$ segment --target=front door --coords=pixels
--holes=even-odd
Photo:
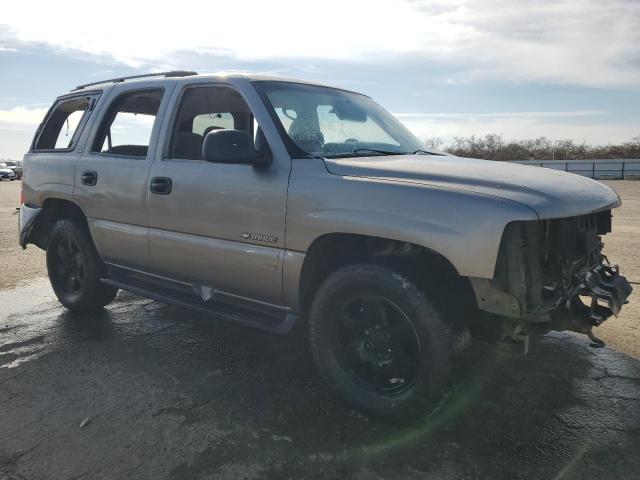
[[[278,153],[269,167],[260,168],[244,164],[210,163],[202,159],[202,142],[208,133],[217,129],[234,129],[246,131],[261,143],[265,141],[251,109],[239,91],[228,85],[195,84],[186,86],[178,96],[172,117],[163,134],[164,149],[159,148],[149,176],[149,227],[150,263],[155,273],[192,284],[199,292],[201,287],[210,287],[227,293],[280,305],[282,298],[282,262],[284,251],[286,195],[290,165],[289,157]]]
[[[94,242],[99,253],[106,262],[136,268],[147,269],[148,257],[147,194],[149,169],[152,162],[159,124],[157,120],[161,117],[170,93],[156,83],[145,87],[145,82],[140,82],[134,87],[116,86],[109,99],[110,103],[94,126],[77,164],[75,176],[74,198],[86,214]]]

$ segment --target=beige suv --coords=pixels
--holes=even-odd
[[[445,392],[455,349],[499,321],[515,339],[526,339],[529,333],[568,329],[593,335],[590,330],[621,309],[632,289],[602,254],[601,236],[611,230],[611,210],[621,203],[615,192],[602,184],[576,175],[534,167],[462,158],[427,150],[400,122],[365,95],[306,82],[257,76],[197,75],[193,72],[172,72],[115,79],[81,86],[55,100],[25,156],[19,243],[46,249],[48,274],[59,301],[72,311],[96,310],[110,303],[121,289],[267,331],[286,334],[297,320],[304,319],[318,371],[347,403],[372,415],[395,419],[415,418],[427,413]]]

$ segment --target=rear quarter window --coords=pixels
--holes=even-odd
[[[90,95],[58,100],[50,110],[42,126],[36,136],[33,149],[35,151],[69,151],[74,149],[88,117],[98,97],[97,95]]]

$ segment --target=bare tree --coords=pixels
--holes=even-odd
[[[545,137],[516,141],[505,142],[500,134],[490,134],[483,137],[473,135],[469,137],[455,137],[449,146],[445,146],[445,151],[458,156],[504,161],[521,160],[546,160],[550,159],[563,160],[588,159],[613,159],[640,158],[640,135],[633,137],[631,141],[616,145],[595,146],[584,143],[576,144],[573,140],[567,139],[553,142]]]
[[[430,150],[440,150],[444,145],[444,139],[440,137],[434,136],[432,137],[427,137],[424,142],[427,149]]]

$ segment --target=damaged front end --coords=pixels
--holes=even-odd
[[[570,330],[588,335],[597,346],[604,344],[593,335],[592,328],[602,323],[613,314],[617,316],[632,291],[630,284],[619,272],[618,267],[611,264],[602,252],[603,244],[600,236],[611,231],[611,210],[573,217],[549,220],[512,222],[505,229],[500,248],[494,278],[489,280],[474,278],[470,279],[481,309],[504,317],[511,329],[510,337],[521,338],[535,330],[542,333],[551,330]]]

